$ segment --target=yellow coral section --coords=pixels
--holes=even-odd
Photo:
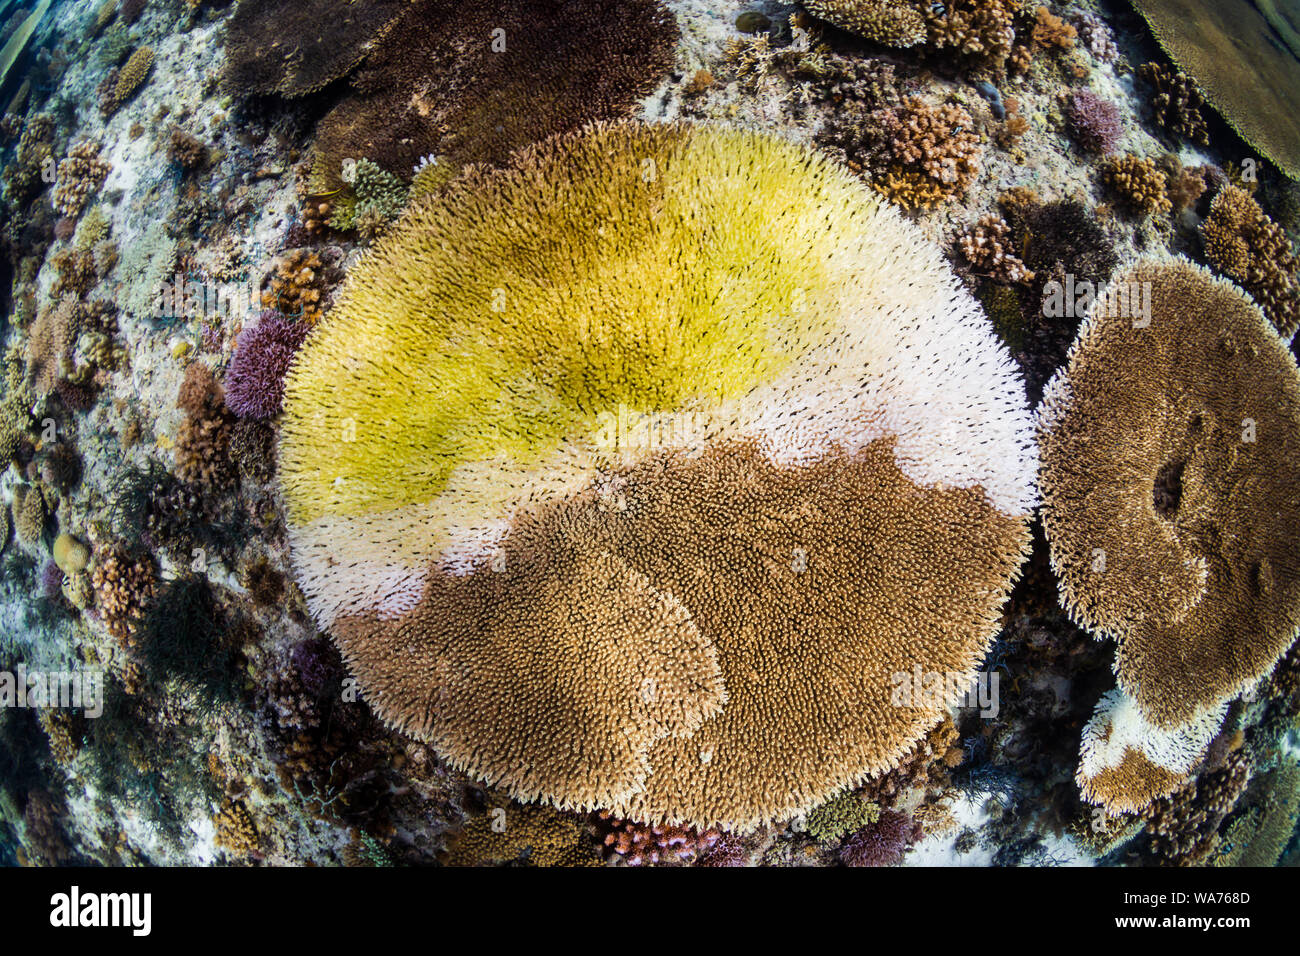
[[[776,139],[724,128],[685,135],[678,127],[637,130],[635,149],[611,148],[611,137],[629,135],[608,127],[568,144],[565,162],[546,145],[484,187],[476,178],[419,202],[354,272],[335,309],[305,347],[287,380],[282,469],[293,522],[300,526],[324,515],[359,515],[430,500],[468,463],[496,460],[534,465],[557,453],[564,439],[593,442],[605,415],[705,411],[772,378],[828,331],[809,317],[832,314],[826,253],[870,210],[850,177],[804,149]],[[413,394],[440,396],[436,401],[409,401]]]

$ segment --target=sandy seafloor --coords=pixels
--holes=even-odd
[[[208,556],[206,574],[214,587],[255,621],[259,636],[243,653],[237,701],[207,711],[181,686],[148,697],[141,716],[157,729],[157,750],[144,749],[137,766],[112,768],[108,777],[145,775],[147,787],[107,785],[88,744],[59,760],[41,756],[42,790],[58,824],[38,827],[19,794],[0,781],[0,862],[173,864],[335,864],[363,859],[419,864],[445,859],[448,839],[494,798],[421,744],[380,729],[372,718],[348,717],[348,732],[366,738],[348,780],[332,758],[286,774],[283,755],[267,738],[264,687],[297,645],[318,635],[290,581],[278,606],[257,607],[248,595],[246,568],[261,555],[285,573],[290,566],[273,485],[244,482],[242,507],[258,515],[238,553]],[[59,116],[60,139],[96,138],[111,169],[98,194],[120,257],[94,295],[132,303],[172,271],[162,226],[187,216],[197,227],[175,229],[188,264],[209,282],[251,281],[270,271],[300,210],[294,170],[306,153],[320,104],[245,107],[220,90],[223,22],[231,8],[151,2],[130,32],[157,52],[150,76],[139,92],[106,121],[95,96],[107,68],[94,54],[100,40],[82,40],[95,0],[57,4],[38,31],[33,47],[59,32],[79,45],[46,95],[46,108]],[[937,824],[902,856],[901,865],[1094,865],[1098,856],[1075,839],[1055,808],[1072,784],[1079,713],[1067,705],[1069,681],[1013,648],[1004,684],[1035,695],[1034,728],[1019,727],[1015,695],[1005,697],[999,746],[1018,756],[993,760],[995,783],[956,772],[938,789],[900,797],[896,809],[938,805]],[[79,484],[60,499],[50,525],[97,546],[111,539],[110,508],[121,471],[154,460],[171,469],[182,414],[174,402],[188,362],[201,360],[220,370],[231,358],[237,319],[205,339],[197,324],[169,324],[123,308],[117,320],[126,363],[106,376],[94,407],[76,416],[73,440],[85,467]],[[808,142],[833,106],[791,107],[790,85],[779,73],[753,89],[729,76],[722,56],[738,14],[755,5],[729,0],[665,0],[682,28],[676,70],[643,104],[644,120],[710,119],[760,128]],[[965,197],[914,217],[927,234],[945,247],[1011,187],[1030,187],[1044,198],[1084,197],[1092,206],[1102,201],[1094,164],[1073,150],[1060,112],[1060,73],[1038,70],[1006,86],[1030,124],[1014,151],[985,145],[982,172]],[[25,549],[27,574],[6,574],[0,589],[0,665],[53,670],[95,661],[110,668],[123,652],[94,613],[45,607],[31,584],[48,559],[53,530],[41,544],[8,540],[6,557]],[[1122,56],[1112,63],[1081,53],[1091,69],[1083,84],[1120,106],[1124,124],[1119,150],[1153,156],[1175,149],[1185,166],[1238,160],[1236,142],[1216,142],[1217,150],[1172,143],[1151,128],[1132,66],[1158,55],[1131,11],[1113,20]],[[749,863],[835,865],[836,843],[818,844],[794,826],[773,825],[746,840]],[[1121,261],[1152,247],[1187,248],[1194,241],[1186,223],[1144,224],[1113,218],[1107,221]],[[205,141],[213,159],[199,172],[181,177],[166,155],[165,131],[174,117]],[[994,129],[988,104],[971,85],[934,73],[920,79],[923,95],[963,103],[987,130]],[[222,813],[235,805],[257,834],[252,844],[218,840]],[[1044,696],[1058,699],[1062,738],[1044,759],[1031,740],[1053,716]],[[1095,676],[1104,673],[1109,651],[1060,622]],[[363,249],[350,238],[333,233],[321,243],[345,271]],[[719,81],[702,96],[687,97],[682,90],[701,68],[713,71]],[[38,305],[52,295],[54,245],[36,277]],[[0,498],[8,505],[23,477],[12,466],[0,476]],[[861,54],[908,63],[907,53],[869,47]],[[1018,775],[1015,760],[1059,765]],[[176,569],[173,556],[157,553],[164,577]],[[121,435],[138,423],[140,440],[125,448]],[[1071,2],[1053,9],[1066,15],[1095,7]],[[5,345],[21,343],[22,330],[8,324]],[[342,803],[319,796],[337,784]],[[592,822],[587,837],[598,844],[601,824]],[[616,853],[605,853],[609,866],[626,862]]]

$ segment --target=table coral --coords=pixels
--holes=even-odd
[[[1031,502],[1027,409],[1009,359],[932,244],[843,168],[779,139],[724,129],[618,124],[555,140],[522,155],[519,167],[468,177],[413,207],[352,274],[329,318],[304,346],[288,375],[280,463],[295,573],[318,623],[340,643],[373,708],[465,769],[520,798],[611,811],[639,822],[749,827],[810,808],[831,792],[893,766],[940,718],[932,704],[892,705],[890,675],[923,660],[925,669],[965,674],[980,659],[1027,539],[1024,519]],[[899,614],[896,597],[920,589],[943,598]],[[628,326],[617,315],[663,317]],[[559,684],[579,707],[552,698]]]
[[[1300,452],[1300,378],[1295,359],[1264,316],[1240,289],[1183,260],[1146,260],[1115,277],[1081,329],[1066,366],[1048,386],[1040,410],[1042,516],[1064,606],[1079,625],[1119,641],[1114,663],[1120,686],[1135,699],[1144,719],[1163,730],[1183,725],[1232,698],[1267,674],[1300,630],[1300,560],[1287,543],[1300,533],[1300,501],[1294,496],[1291,463]]]

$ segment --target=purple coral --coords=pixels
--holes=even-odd
[[[1114,151],[1122,134],[1119,109],[1115,104],[1087,90],[1073,92],[1067,107],[1067,115],[1075,142],[1085,151],[1105,155]]]
[[[247,419],[265,419],[277,415],[282,407],[285,375],[296,353],[304,341],[309,330],[305,323],[291,321],[274,311],[263,312],[257,325],[244,330],[238,337],[236,348],[225,381],[226,405],[239,417]]]
[[[40,584],[43,597],[51,603],[62,603],[62,586],[64,579],[64,574],[54,561],[49,561],[42,569],[40,577]]]
[[[881,813],[877,821],[857,831],[845,840],[841,849],[841,859],[847,865],[853,867],[879,867],[892,865],[898,862],[909,847],[922,837],[922,827],[905,814],[886,810]]]
[[[339,674],[338,660],[334,653],[329,641],[323,638],[311,638],[298,643],[291,651],[291,658],[304,688],[310,695],[319,696]]]

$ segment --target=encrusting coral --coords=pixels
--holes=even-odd
[[[642,822],[747,828],[809,809],[834,792],[894,765],[938,722],[958,680],[896,704],[897,678],[913,670],[968,676],[981,660],[1025,548],[1034,472],[1030,419],[1012,362],[933,244],[848,172],[815,153],[772,137],[726,129],[614,124],[555,139],[520,155],[517,168],[477,173],[417,202],[350,275],[337,304],[300,352],[288,375],[279,462],[294,569],[316,621],[338,642],[370,705],[389,722],[431,743],[454,764],[522,799],[601,809]]]
[[[1300,558],[1291,544],[1300,530],[1300,509],[1292,464],[1300,453],[1300,378],[1294,357],[1259,310],[1238,288],[1183,260],[1147,260],[1120,274],[1093,304],[1065,367],[1047,387],[1039,412],[1042,518],[1064,607],[1081,627],[1119,641],[1114,663],[1119,682],[1149,723],[1166,730],[1186,724],[1243,691],[1268,673],[1300,628]]]
[[[1290,339],[1300,327],[1300,280],[1297,275],[1300,264],[1285,230],[1266,215],[1253,197],[1239,187],[1227,185],[1216,194],[1202,228],[1206,257],[1215,268],[1241,285],[1255,300],[1284,338]]]

